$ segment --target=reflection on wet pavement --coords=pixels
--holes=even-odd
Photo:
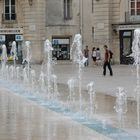
[[[23,98],[19,96],[17,96],[12,93],[8,93],[7,91],[1,90],[0,97],[0,140],[89,140],[93,139],[98,140],[108,140],[110,139],[102,135],[75,122],[66,117],[63,116],[38,105],[33,102]]]

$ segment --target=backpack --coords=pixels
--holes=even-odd
[[[114,58],[113,57],[113,53],[110,49],[109,51],[110,55],[110,59]]]

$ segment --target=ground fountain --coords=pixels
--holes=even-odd
[[[15,68],[12,64],[9,68],[9,70],[11,74],[9,76],[11,80],[14,80],[16,72],[15,74]]]
[[[116,103],[114,107],[114,108],[117,113],[119,125],[119,127],[122,127],[123,125],[123,121],[124,117],[123,119],[124,114],[126,114],[127,110],[127,99],[126,90],[125,92],[124,88],[120,87],[118,87],[118,92],[116,94]]]
[[[23,70],[23,74],[22,72],[23,78],[23,83],[26,87],[28,85],[29,81],[28,76],[26,68],[27,70],[26,66]]]
[[[17,54],[17,50],[16,43],[15,41],[12,42],[11,53],[10,51],[11,55],[12,59],[13,57],[14,67],[16,67],[16,60],[18,60]]]
[[[87,58],[85,58],[82,52],[82,36],[80,34],[76,34],[74,38],[74,40],[71,48],[70,53],[72,57],[73,62],[77,64],[78,64],[79,69],[78,72],[78,80],[79,86],[78,84],[79,90],[79,108],[80,110],[78,111],[82,111],[82,69],[84,66],[84,64],[87,60]]]
[[[44,93],[45,91],[46,93],[46,85],[45,78],[45,74],[41,71],[38,82],[39,82],[40,90],[40,91]]]
[[[36,91],[36,75],[35,70],[31,70],[31,77],[30,75],[31,81],[31,89],[35,91]]]
[[[87,86],[88,92],[90,98],[89,103],[90,103],[89,108],[90,112],[89,110],[89,117],[92,118],[93,117],[95,112],[97,108],[97,104],[96,101],[97,103],[96,99],[95,86],[94,82],[90,82]]]
[[[78,78],[76,77],[75,79],[71,78],[67,81],[68,86],[67,85],[57,84],[57,76],[54,74],[53,69],[52,53],[53,49],[50,41],[48,40],[45,41],[44,46],[45,59],[40,73],[40,70],[38,75],[34,69],[30,69],[31,55],[32,54],[31,49],[30,42],[25,42],[25,56],[24,61],[28,63],[21,69],[17,66],[16,69],[13,69],[14,66],[6,68],[7,75],[13,74],[7,78],[13,82],[6,83],[6,81],[2,81],[0,85],[5,82],[4,86],[8,88],[12,91],[27,98],[28,99],[35,102],[40,105],[44,107],[48,108],[53,111],[60,113],[69,117],[73,120],[78,122],[83,125],[95,130],[100,133],[102,133],[112,138],[109,134],[111,132],[118,132],[117,129],[107,124],[106,121],[98,121],[94,118],[97,107],[97,102],[94,82],[90,82],[87,86],[87,90],[82,90],[82,70],[84,66],[86,59],[82,54],[82,50],[81,35],[77,34],[74,39],[74,41],[72,46],[71,53],[73,61],[77,64],[78,68]],[[115,109],[118,115],[118,119],[121,124],[123,116],[127,110],[127,100],[126,93],[123,88],[119,88],[117,94]],[[69,92],[67,93],[59,93],[59,86],[62,85],[62,90]],[[68,103],[63,105],[62,104],[62,100],[61,98],[63,95],[66,96],[65,101],[63,101]],[[84,95],[86,95],[87,100],[85,100],[87,106],[83,103]],[[50,133],[51,122],[48,126],[48,133],[49,131],[48,138]],[[80,138],[82,137],[82,132],[83,131],[79,130]],[[78,79],[78,86],[76,88],[76,79]],[[76,95],[78,98],[78,106],[76,103]],[[89,108],[88,109],[85,115],[85,108]],[[57,128],[54,128],[54,134],[55,132]],[[20,72],[21,71],[24,73],[20,74]],[[35,93],[37,90],[38,94]],[[78,97],[76,94],[77,91]],[[81,94],[84,92],[85,94]],[[16,86],[16,91],[15,89]],[[68,91],[67,88],[68,87]]]
[[[1,60],[1,66],[2,64],[1,69],[1,75],[4,76],[5,74],[6,64],[8,59],[7,54],[7,50],[6,45],[2,45],[2,49]]]
[[[47,79],[47,90],[48,98],[51,98],[52,94],[51,90],[52,91],[51,77],[52,79],[52,52],[53,50],[51,42],[48,40],[46,40],[44,44],[44,54],[45,52],[44,56],[45,54],[45,59],[47,59],[47,63],[46,61],[45,64],[47,68],[47,75],[46,73]]]
[[[75,99],[75,85],[74,87],[75,83],[75,81],[72,77],[72,79],[69,79],[67,83],[68,85],[69,92],[68,101],[68,107],[72,107],[74,103]]]
[[[19,81],[20,79],[20,70],[21,72],[20,67],[16,67],[16,80]]]
[[[25,44],[23,51],[23,57],[24,55],[23,62],[22,62],[26,68],[25,70],[27,70],[28,81],[29,81],[30,75],[30,64],[32,56],[31,46],[31,42],[30,41],[26,41]]]
[[[53,96],[53,100],[57,100],[57,98],[59,95],[57,83],[57,77],[54,73],[51,78],[52,80],[52,88]]]
[[[134,63],[136,66],[136,81],[137,79],[136,86],[136,93],[137,107],[137,125],[139,129],[140,127],[140,28],[139,28],[135,30],[134,33],[134,38],[132,46],[132,53],[131,55],[134,59]]]

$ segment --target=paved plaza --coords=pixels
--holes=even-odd
[[[37,99],[33,99],[21,94],[15,93],[12,87],[6,88],[1,82],[0,103],[0,140],[112,140],[125,140],[123,139],[132,140],[139,140],[140,134],[137,128],[136,111],[136,103],[134,100],[134,91],[136,84],[136,76],[135,67],[131,65],[112,65],[114,76],[109,76],[108,72],[105,78],[102,74],[102,66],[91,66],[83,68],[82,77],[82,91],[85,92],[83,98],[87,99],[87,91],[86,86],[90,81],[94,81],[96,90],[98,107],[95,115],[95,119],[91,125],[91,121],[83,123],[85,121],[75,118],[71,117],[71,115],[63,113],[56,109],[51,108],[48,106],[40,103]],[[122,86],[126,89],[128,97],[128,111],[125,116],[123,124],[122,129],[120,129],[118,123],[117,116],[114,110],[115,96],[118,86]],[[74,78],[76,80],[78,76],[78,68],[70,63],[66,64],[60,61],[58,64],[54,66],[54,72],[58,78],[58,90],[60,90],[61,85],[65,85],[70,78]],[[32,69],[34,69],[39,72],[41,68],[41,65],[32,65]],[[119,131],[123,136],[117,136]],[[74,86],[78,86],[77,81]]]
[[[136,67],[133,65],[112,65],[113,73],[114,73],[113,76],[109,76],[109,72],[107,68],[107,72],[106,76],[102,76],[103,70],[102,66],[93,66],[85,67],[83,68],[82,77],[82,88],[85,89],[86,89],[87,84],[92,81],[96,82],[95,83],[95,88],[97,93],[108,94],[106,95],[111,95],[115,96],[116,92],[118,87],[124,87],[127,92],[128,97],[133,97],[135,93],[134,93],[136,85]],[[77,68],[70,63],[68,64],[70,65],[63,64],[63,62],[59,62],[61,63],[57,65],[55,65],[54,70],[56,74],[58,77],[58,82],[61,83],[67,83],[68,79],[72,78],[76,78],[78,75],[78,66]]]

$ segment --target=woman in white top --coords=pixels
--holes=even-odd
[[[96,58],[97,56],[95,47],[93,47],[92,52],[92,56],[93,62],[96,66],[97,65],[96,60]]]
[[[96,50],[96,60],[101,60],[101,56],[100,49],[98,47]]]

